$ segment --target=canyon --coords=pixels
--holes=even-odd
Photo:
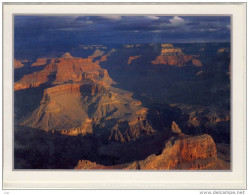
[[[193,45],[165,43],[161,44],[135,44],[123,45],[118,47],[98,45],[80,45],[58,56],[38,58],[29,63],[29,72],[14,82],[15,100],[15,168],[21,169],[25,168],[82,169],[169,170],[230,169],[230,78],[228,73],[230,65],[229,50],[227,45],[198,44]],[[24,66],[20,60],[14,59],[15,74]],[[29,147],[37,152],[34,157],[30,152]],[[57,162],[58,157],[61,161]]]

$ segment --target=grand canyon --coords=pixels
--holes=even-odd
[[[14,79],[14,169],[73,169],[77,170],[102,169],[147,170],[230,170],[231,166],[230,157],[230,90],[231,82],[230,41],[208,41],[204,42],[192,41],[185,43],[172,39],[158,42],[145,42],[136,40],[136,43],[110,43],[97,43],[82,44],[80,40],[73,39],[70,44],[66,42],[63,46],[56,46],[57,42],[32,48],[29,44],[22,44],[20,40],[21,35],[17,34],[15,38],[15,51],[13,63]],[[181,17],[168,18],[170,22],[176,21],[182,25],[184,21]],[[73,20],[86,22],[84,17],[81,16]]]

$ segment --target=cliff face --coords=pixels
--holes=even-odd
[[[198,136],[187,136],[181,133],[181,135],[173,137],[166,141],[165,146],[161,154],[157,155],[154,154],[149,156],[144,160],[139,161],[135,161],[131,163],[110,166],[106,166],[89,161],[83,160],[79,161],[75,169],[127,169],[156,170],[163,170],[176,169],[187,170],[210,169],[215,169],[217,161],[217,154],[216,145],[213,140],[211,136],[205,134]]]
[[[49,76],[51,72],[47,70],[43,70],[39,72],[35,72],[31,74],[24,75],[24,77],[19,81],[14,83],[14,90],[16,91],[25,89],[29,88],[38,87],[42,84],[43,84],[49,81]]]
[[[153,155],[150,156],[143,161],[135,162],[136,167],[133,164],[126,168],[129,169],[152,169],[156,170],[161,169],[206,169],[211,167],[215,165],[217,160],[217,155],[216,146],[211,136],[207,135],[208,134],[204,134],[200,136],[195,136],[191,137],[191,136],[182,135],[178,137],[173,137],[169,139],[166,143],[164,148],[162,154],[158,155],[159,156]]]
[[[77,58],[73,57],[68,53],[66,53],[60,58],[51,59],[49,64],[45,65],[43,70],[26,75],[19,81],[15,83],[14,87],[15,91],[23,89],[31,88],[41,86],[39,85],[47,83],[60,84],[66,82],[71,81],[75,82],[90,78],[98,80],[105,80],[111,82],[111,80],[106,70],[101,69],[99,65],[95,63],[90,59]],[[47,63],[47,60],[37,60],[38,62],[42,61]]]

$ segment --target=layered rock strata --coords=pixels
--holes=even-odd
[[[180,48],[174,48],[172,44],[161,44],[161,54],[158,56],[157,56],[155,60],[151,61],[152,64],[163,64],[173,66],[183,67],[184,66],[188,63],[190,63],[195,66],[201,67],[202,65],[201,61],[197,59],[190,55],[185,55]]]

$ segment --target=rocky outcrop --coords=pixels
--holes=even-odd
[[[61,58],[72,59],[73,59],[73,56],[68,52],[64,53],[61,57]]]
[[[90,56],[89,57],[89,58],[94,59],[94,58],[102,56],[105,52],[99,49],[96,49],[92,55]]]
[[[25,75],[24,76],[21,80],[14,83],[14,90],[16,91],[25,89],[30,88],[39,87],[40,85],[45,83],[49,81],[49,76],[51,72],[46,70],[43,70],[39,72],[35,72],[31,74]]]
[[[19,60],[18,60],[14,59],[14,68],[16,69],[21,68],[25,65]]]
[[[161,154],[157,155],[153,154],[147,157],[145,160],[135,161],[131,163],[108,166],[101,165],[94,162],[83,160],[79,161],[75,169],[130,169],[153,170],[167,170],[171,169],[192,170],[216,169],[217,157],[217,152],[216,145],[211,136],[205,134],[197,136],[189,136],[182,134],[181,135],[172,137],[168,140],[166,142]]]
[[[155,156],[157,155],[152,155],[148,157],[144,160],[135,162],[126,168],[129,169],[150,169],[154,170],[167,169],[184,169],[188,170],[193,169],[207,169],[215,165],[217,160],[217,155],[216,146],[211,136],[206,134],[198,136],[190,136],[182,135],[178,137],[173,137],[169,139],[166,143],[161,155]]]
[[[80,135],[85,135],[89,133],[95,133],[109,141],[121,142],[125,142],[138,139],[143,134],[149,135],[154,133],[154,131],[148,123],[146,119],[147,110],[131,98],[131,95],[125,94],[121,95],[114,89],[110,90],[99,83],[93,82],[87,82],[68,84],[63,84],[53,87],[45,89],[44,94],[39,107],[27,118],[20,124],[34,128],[43,129],[41,130],[50,131],[55,134],[61,134],[73,136]],[[95,131],[93,130],[93,126],[95,127]]]
[[[132,61],[141,57],[141,55],[137,55],[139,56],[130,56],[128,60],[128,63],[126,64],[131,64]]]
[[[181,130],[175,121],[173,121],[171,127],[172,132],[177,134],[181,134]]]
[[[173,66],[182,67],[186,65],[186,63],[187,63],[191,62],[193,66],[196,66],[201,67],[202,65],[201,61],[197,59],[193,58],[195,57],[190,55],[185,55],[180,48],[174,48],[172,44],[161,44],[161,54],[158,56],[157,56],[155,60],[151,61],[152,64],[163,64]]]
[[[113,127],[110,134],[108,138],[109,141],[118,141],[124,143],[129,141],[138,139],[141,135],[150,135],[156,132],[154,131],[156,130],[152,129],[152,128],[146,120],[141,120],[141,118],[139,117],[133,121],[128,123],[129,122],[124,122],[118,123]]]
[[[72,57],[70,53],[66,53],[60,58],[55,58],[50,60],[49,64],[45,65],[43,70],[26,75],[20,80],[16,82],[14,87],[15,91],[29,88],[38,87],[42,84],[47,83],[60,84],[66,82],[73,81],[78,82],[82,80],[90,79],[94,79],[97,81],[105,80],[108,84],[112,82],[106,70],[100,68],[100,66],[96,63],[92,62],[92,59],[88,59]]]

